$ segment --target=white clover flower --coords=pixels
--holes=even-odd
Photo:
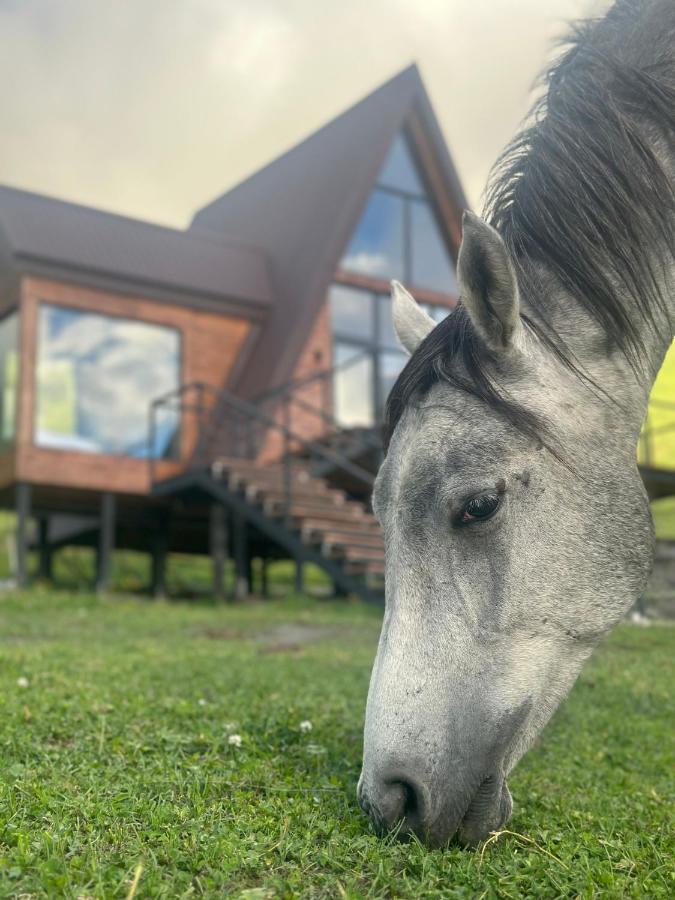
[[[312,722],[308,720],[305,720],[300,723],[299,728],[302,733],[307,733],[312,731],[313,727]]]
[[[17,679],[17,686],[21,687],[22,688],[28,688],[30,683],[29,684],[29,680],[24,676],[22,676]]]
[[[207,701],[203,698],[199,698],[197,701],[198,705],[201,706],[205,706]]]
[[[236,734],[231,734],[228,739],[228,744],[235,747],[241,747],[242,743],[242,739],[240,735]]]

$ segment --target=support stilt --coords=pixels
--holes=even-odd
[[[39,578],[45,580],[52,580],[52,560],[53,556],[52,551],[49,545],[49,518],[44,516],[39,519],[38,524],[39,558]]]
[[[216,502],[211,504],[210,513],[209,538],[212,563],[213,591],[214,597],[221,602],[225,597],[225,571],[228,549],[228,531],[226,515],[226,511],[222,503]]]
[[[105,492],[101,496],[100,522],[97,565],[96,591],[100,594],[104,593],[108,590],[111,576],[112,559],[115,543],[115,495],[109,492]]]
[[[18,587],[23,588],[27,586],[28,580],[28,522],[31,511],[31,484],[21,482],[16,485],[16,513],[17,517],[16,532],[16,575]]]
[[[234,593],[236,601],[244,599],[248,596],[250,589],[248,574],[249,570],[248,562],[247,543],[247,527],[245,522],[241,515],[234,513],[232,522],[234,558],[235,566],[235,589]]]

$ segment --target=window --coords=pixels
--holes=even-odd
[[[400,197],[392,195],[381,190],[375,190],[370,196],[364,213],[341,263],[342,267],[348,270],[372,276],[387,278],[404,278],[404,201]]]
[[[373,360],[370,354],[365,355],[360,347],[351,344],[337,342],[333,347],[333,362],[336,369],[334,380],[334,416],[343,427],[368,427],[374,423],[374,399],[372,391],[369,387],[373,381]]]
[[[15,312],[4,317],[0,322],[0,445],[12,442],[15,436],[16,410],[18,379],[19,356],[18,349],[18,316]]]
[[[393,142],[377,180],[377,185],[371,195],[339,267],[347,271],[384,279],[399,278],[412,287],[421,287],[449,294],[457,294],[457,287],[453,264],[436,217],[405,137],[400,133]]]
[[[424,196],[425,192],[414,163],[406,141],[401,133],[394,140],[386,158],[378,178],[378,185],[417,196]]]
[[[337,285],[333,285],[330,290],[329,297],[332,333],[365,341],[372,341],[375,331],[375,313],[373,299],[373,295],[362,290]]]
[[[148,447],[148,427],[149,405],[153,399],[178,387],[180,378],[180,336],[174,329],[130,320],[44,304],[40,306],[35,421],[35,442],[39,446],[99,453],[122,454],[142,459],[150,454],[158,458],[168,458],[175,455],[179,421],[177,412],[169,411],[159,420],[154,448]]]
[[[371,427],[382,417],[388,395],[407,358],[396,339],[392,321],[390,296],[340,285],[332,285],[329,294],[333,340],[334,392],[334,413],[337,420],[343,427]],[[439,323],[450,311],[444,307],[427,304],[423,308]]]
[[[411,263],[410,283],[414,285],[456,295],[458,291],[454,270],[431,209],[428,203],[421,201],[414,201],[410,203]]]

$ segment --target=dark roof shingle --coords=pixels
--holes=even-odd
[[[177,230],[0,185],[0,228],[11,255],[18,265],[34,262],[52,264],[60,268],[99,273],[142,285],[146,284],[169,288],[187,294],[192,293],[268,305],[273,299],[267,262],[263,251],[229,244],[221,235]]]

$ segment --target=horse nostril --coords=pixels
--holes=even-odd
[[[382,827],[387,831],[395,828],[402,823],[405,831],[413,829],[424,823],[425,813],[422,790],[410,780],[401,779],[387,783],[383,788],[376,805]]]

